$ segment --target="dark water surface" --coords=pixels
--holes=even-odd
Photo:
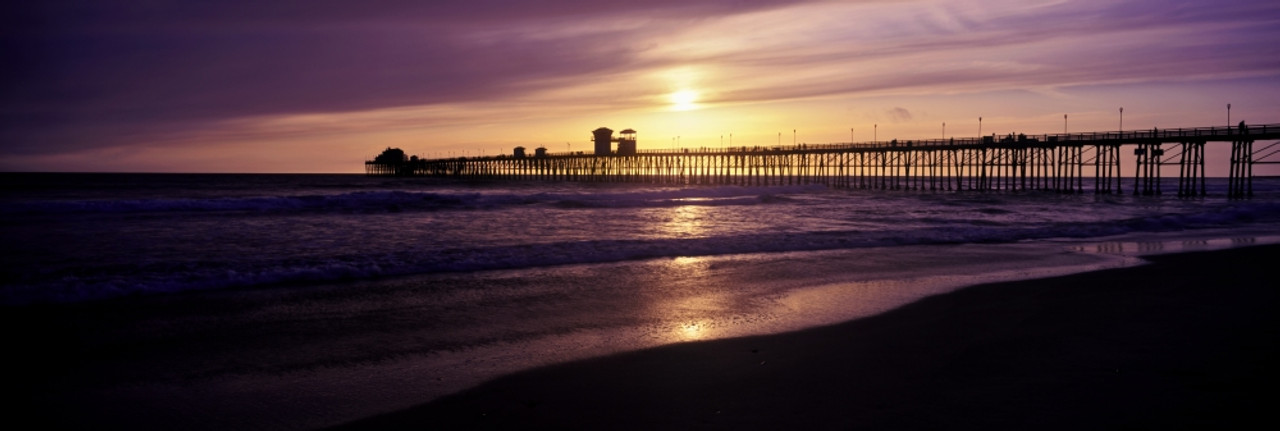
[[[324,426],[415,405],[510,372],[547,364],[674,343],[787,331],[863,317],[966,285],[1132,265],[1137,254],[1220,248],[1277,240],[1280,181],[1259,180],[1253,201],[1080,195],[883,192],[835,190],[813,185],[778,187],[673,187],[635,184],[495,183],[322,175],[2,174],[0,289],[11,339],[28,349],[19,359],[30,370],[18,384],[41,409],[70,409],[83,422],[122,427],[301,429]],[[1219,196],[1225,182],[1210,182]]]

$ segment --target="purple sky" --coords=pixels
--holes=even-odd
[[[984,116],[984,132],[1060,133],[1063,114],[1070,114],[1072,131],[1114,130],[1120,105],[1133,128],[1225,125],[1225,103],[1233,103],[1232,119],[1280,124],[1280,1],[770,1],[569,1],[165,1],[108,2],[51,0],[3,6],[3,118],[0,122],[0,169],[54,171],[357,172],[363,159],[391,145],[425,156],[506,152],[515,145],[586,149],[587,132],[599,126],[640,130],[640,148],[718,145],[732,133],[739,143],[775,140],[777,132],[794,130],[805,143],[857,139],[935,137],[947,121],[950,136],[977,136],[977,117]]]

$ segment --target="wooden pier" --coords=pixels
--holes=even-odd
[[[1241,125],[1237,127],[1212,127],[968,138],[779,146],[745,146],[722,148],[635,150],[633,154],[547,153],[543,148],[531,157],[521,153],[493,157],[430,159],[380,156],[365,163],[367,175],[466,177],[490,179],[752,185],[819,184],[840,188],[896,190],[957,190],[1002,191],[1041,190],[1076,193],[1086,192],[1086,177],[1094,194],[1126,193],[1121,152],[1132,150],[1135,157],[1127,192],[1143,195],[1162,195],[1162,166],[1178,165],[1177,196],[1188,197],[1206,195],[1204,146],[1209,143],[1231,143],[1228,196],[1236,199],[1252,196],[1253,165],[1277,163],[1267,158],[1280,152],[1279,142],[1254,150],[1253,142],[1280,139],[1280,125]]]

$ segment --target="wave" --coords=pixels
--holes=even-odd
[[[1183,199],[1113,195],[1063,195],[1055,193],[919,193],[829,189],[820,185],[679,187],[637,184],[436,186],[430,189],[414,184],[419,189],[322,191],[290,189],[273,196],[182,196],[166,189],[164,197],[101,199],[21,199],[0,195],[0,223],[6,222],[0,237],[12,244],[37,244],[41,255],[13,247],[0,253],[0,304],[89,301],[123,296],[244,287],[323,283],[396,276],[614,262],[654,258],[960,243],[996,243],[1055,238],[1094,238],[1120,234],[1214,228],[1280,225],[1280,198],[1232,201],[1221,198]],[[689,217],[700,229],[674,234],[655,226],[676,213]],[[81,231],[121,239],[118,250],[105,242],[80,242]],[[685,206],[724,207],[683,213],[647,209]],[[1258,195],[1275,196],[1278,188],[1273,182]],[[85,252],[85,244],[105,245],[101,251]],[[245,187],[229,192],[214,190],[206,193],[244,193]],[[38,233],[43,229],[53,230],[48,239]],[[366,235],[379,241],[360,241]]]
[[[189,261],[103,264],[17,275],[16,283],[0,286],[0,299],[7,305],[54,302],[76,302],[134,295],[303,283],[321,283],[384,277],[439,273],[532,268],[561,265],[604,263],[668,257],[787,252],[898,246],[975,243],[1000,243],[1057,238],[1093,238],[1124,234],[1229,227],[1273,225],[1280,220],[1280,203],[1252,203],[1192,214],[1161,214],[1102,222],[1046,222],[1017,225],[995,225],[958,222],[914,228],[886,229],[856,229],[796,232],[760,232],[699,238],[615,239],[552,242],[501,246],[433,249],[421,246],[380,253],[349,252],[278,258],[267,255],[233,256],[193,264]]]
[[[528,194],[506,193],[389,191],[359,191],[346,193],[247,197],[60,200],[10,202],[0,209],[0,215],[117,214],[196,212],[381,212],[500,209],[507,206],[544,204],[562,208],[614,208],[667,207],[681,205],[751,205],[787,201],[780,195],[826,190],[821,186],[737,187],[721,187],[656,189],[636,191],[593,193],[538,193]]]

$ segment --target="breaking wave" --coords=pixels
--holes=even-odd
[[[333,211],[344,212],[379,212],[500,209],[507,206],[544,204],[564,208],[620,208],[665,207],[680,205],[750,205],[783,201],[776,195],[821,190],[822,186],[678,188],[631,192],[597,193],[537,193],[525,194],[503,193],[394,191],[361,191],[332,194],[287,195],[282,196],[190,198],[64,200],[12,202],[0,209],[0,215],[118,214],[196,212],[265,212],[269,213]]]
[[[95,267],[91,265],[27,276],[3,289],[4,303],[74,302],[140,294],[298,283],[331,282],[403,275],[542,267],[546,266],[613,262],[666,257],[806,251],[933,244],[998,243],[1055,238],[1091,238],[1139,232],[1150,232],[1231,226],[1244,222],[1280,223],[1280,204],[1259,204],[1199,214],[1166,214],[1107,222],[1032,223],[1018,226],[959,224],[912,229],[854,230],[805,232],[766,232],[698,238],[606,239],[591,241],[564,241],[483,247],[454,247],[441,249],[412,247],[392,252],[335,254],[285,258],[262,256],[230,257],[197,263],[179,261]]]

